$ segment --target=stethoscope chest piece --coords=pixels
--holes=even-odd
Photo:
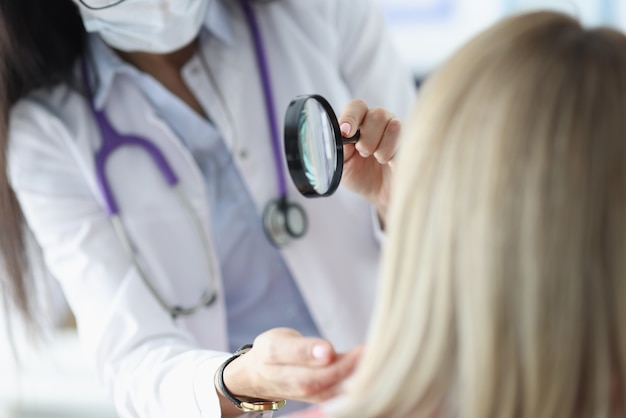
[[[281,197],[268,202],[264,210],[263,217],[263,225],[267,236],[271,243],[278,247],[282,247],[286,245],[294,239],[302,237],[306,232],[308,228],[308,220],[304,209],[297,203],[288,202],[285,197]]]

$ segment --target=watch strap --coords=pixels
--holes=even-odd
[[[250,350],[254,346],[251,344],[246,344],[241,347],[229,358],[220,366],[216,373],[216,383],[219,389],[226,398],[231,402],[240,410],[244,412],[274,411],[279,409],[286,404],[286,400],[274,401],[243,401],[236,398],[226,387],[224,380],[224,369],[233,361]]]

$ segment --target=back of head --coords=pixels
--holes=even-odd
[[[344,416],[375,417],[565,417],[610,416],[615,412],[612,402],[623,398],[626,354],[626,138],[626,37],[609,29],[585,29],[574,19],[554,12],[538,12],[510,17],[477,36],[451,57],[423,87],[411,123],[405,129],[390,215],[381,289],[369,344],[348,396]]]

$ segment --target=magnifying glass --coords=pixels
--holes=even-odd
[[[284,141],[287,164],[293,181],[301,194],[307,197],[320,197],[333,195],[339,185],[343,169],[343,145],[357,142],[360,135],[359,130],[353,137],[347,138],[342,136],[337,118],[332,108],[326,99],[319,95],[302,95],[292,100],[287,109],[285,118]]]

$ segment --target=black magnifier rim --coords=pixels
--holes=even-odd
[[[338,121],[336,116],[330,104],[325,98],[320,95],[314,94],[298,96],[291,101],[287,109],[285,117],[284,142],[286,158],[289,171],[292,179],[295,185],[301,194],[307,197],[326,197],[331,195],[337,190],[342,176],[343,166],[343,142]],[[320,103],[327,115],[334,133],[336,156],[336,167],[328,190],[324,193],[317,192],[308,180],[301,157],[302,153],[299,137],[299,131],[300,117],[305,104],[309,100],[315,100]]]
[[[126,0],[119,0],[115,1],[112,3],[105,6],[95,7],[88,4],[88,1],[84,0],[79,0],[80,3],[85,7],[91,10],[101,10],[116,6],[117,5],[125,1]]]

